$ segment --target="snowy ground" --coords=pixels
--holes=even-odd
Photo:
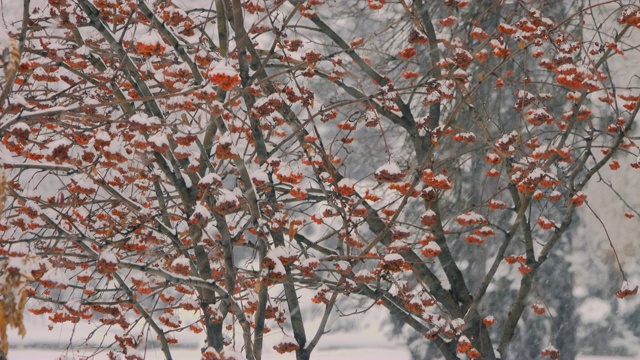
[[[328,328],[330,332],[324,335],[312,355],[312,360],[338,360],[342,359],[359,360],[375,360],[380,359],[407,360],[411,358],[401,339],[391,339],[388,334],[394,331],[388,320],[388,316],[383,308],[373,307],[364,315],[353,315],[346,318],[338,317],[330,319]],[[26,337],[22,338],[11,328],[9,332],[10,349],[7,360],[75,360],[91,354],[93,349],[81,348],[80,344],[94,328],[88,323],[70,324],[58,324],[49,330],[50,321],[44,316],[37,316],[25,312]],[[200,360],[199,346],[204,343],[202,337],[187,331],[173,334],[184,348],[172,348],[172,354],[175,360]],[[306,315],[305,327],[310,335],[314,333],[320,320],[319,308],[310,301],[313,292],[302,292],[303,311]],[[265,360],[295,360],[294,354],[279,355],[271,347],[282,338],[280,334],[266,334],[265,339],[265,348],[263,356]],[[137,354],[148,360],[165,359],[159,348],[145,350],[141,349]],[[639,358],[581,356],[578,360],[640,360]],[[100,332],[96,332],[88,342],[95,347],[103,340]],[[180,318],[187,322],[195,319],[193,312],[180,312]],[[349,309],[348,302],[344,302],[340,306],[345,313],[351,313],[357,308]],[[107,359],[106,353],[102,353],[90,358],[97,360]],[[436,357],[424,357],[429,360]],[[70,345],[70,338],[75,339]]]
[[[390,340],[385,333],[380,323],[372,323],[364,322],[350,331],[329,333],[324,336],[312,356],[312,360],[373,360],[382,359],[407,360],[411,359],[410,355],[401,343]],[[7,360],[75,360],[88,355],[91,350],[87,349],[81,350],[65,349],[70,334],[68,328],[48,330],[44,319],[35,319],[28,314],[30,326],[26,337],[22,339],[14,333],[10,333],[10,349]],[[192,347],[172,349],[172,354],[176,360],[195,360],[200,359],[200,352],[196,344],[192,342]],[[296,358],[293,354],[279,355],[269,348],[265,348],[264,358],[268,360],[292,360]],[[138,354],[148,360],[160,360],[165,358],[159,349],[149,349],[144,353]],[[577,360],[640,360],[639,358],[582,356]],[[104,353],[91,358],[97,360],[108,359]],[[189,343],[188,338],[194,336],[184,333],[184,344]],[[83,336],[81,329],[76,329],[76,336]],[[47,344],[50,348],[37,348]],[[378,322],[384,318],[374,317]]]
[[[366,360],[389,359],[399,360],[410,359],[409,354],[402,349],[370,348],[363,348],[355,349],[344,349],[324,350],[320,349],[312,355],[312,359],[317,360],[339,360],[343,359],[356,360]],[[30,349],[12,349],[9,354],[8,360],[65,360],[78,359],[71,353],[64,354],[59,350]],[[173,351],[174,358],[180,360],[185,359],[189,360],[194,359],[199,359],[199,351],[196,349],[185,349]],[[638,360],[639,358],[609,357],[591,356],[581,356],[577,360]],[[267,354],[264,359],[285,360],[295,359],[293,356],[283,356],[275,354]],[[162,355],[158,352],[150,351],[145,358],[148,360],[163,359]],[[105,356],[99,356],[94,359],[101,359],[106,358]]]
[[[315,360],[344,359],[358,360],[387,359],[407,360],[411,357],[406,350],[397,344],[392,344],[386,339],[378,341],[376,345],[370,345],[372,339],[381,340],[381,335],[371,338],[357,334],[341,334],[334,337],[344,337],[353,338],[358,336],[361,343],[367,341],[363,344],[355,344],[351,343],[349,348],[337,347],[322,342],[311,357]],[[12,346],[9,352],[8,360],[75,360],[87,355],[88,352],[59,349],[40,349],[19,345],[20,347]],[[172,349],[173,358],[179,360],[200,359],[200,352],[198,348]],[[272,351],[265,351],[264,359],[292,360],[296,358],[293,354],[283,355],[278,354]],[[144,354],[139,354],[149,360],[164,359],[163,355],[159,349],[150,349]],[[108,359],[104,353],[91,358],[97,360]],[[330,344],[332,339],[327,339]]]
[[[331,331],[323,336],[313,354],[312,359],[369,359],[411,359],[401,340],[396,341],[390,340],[384,329],[384,312],[367,314],[372,316],[354,316],[350,318],[351,330]],[[93,327],[85,323],[78,323],[75,328],[71,324],[57,325],[52,329],[47,329],[50,323],[45,316],[39,317],[26,312],[25,319],[27,334],[23,339],[11,328],[9,334],[10,351],[9,349],[8,360],[74,360],[91,354],[91,349],[75,349],[69,347],[69,339],[73,336],[75,344],[79,344],[81,339],[86,338]],[[203,342],[200,336],[186,331],[174,335],[185,348],[172,348],[172,354],[176,360],[200,359],[199,345]],[[293,354],[283,355],[278,354],[270,347],[281,338],[267,335],[265,339],[266,343],[264,354],[264,359],[292,360],[296,358]],[[154,348],[137,354],[149,360],[164,359],[162,352]],[[311,313],[312,309],[306,309],[310,317],[308,330],[313,330],[316,322]],[[91,338],[90,343],[95,344],[100,343],[101,335],[97,333]],[[98,360],[107,359],[107,355],[103,353],[91,358]],[[182,319],[186,321],[188,317],[183,313]]]

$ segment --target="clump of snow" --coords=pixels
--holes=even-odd
[[[280,259],[286,258],[297,257],[297,250],[294,248],[290,246],[278,246],[273,248],[268,252],[268,256],[272,257],[276,257]]]
[[[238,75],[238,73],[234,68],[227,65],[224,65],[218,64],[211,70],[210,71],[211,74],[219,74],[229,76],[231,77],[235,75]]]
[[[468,72],[465,71],[461,69],[458,69],[454,71],[453,76],[455,78],[459,78],[457,79],[464,78],[465,78],[469,76]]]
[[[394,240],[388,247],[389,251],[401,251],[409,246],[408,245],[406,242],[405,242],[401,240]]]
[[[23,276],[27,278],[31,278],[31,272],[38,269],[40,264],[33,257],[29,256],[11,256],[7,258],[6,269],[10,271],[17,271]],[[13,246],[11,251],[14,252]]]
[[[377,181],[384,182],[396,182],[401,180],[406,175],[395,162],[390,162],[381,166],[375,171],[374,176]]]
[[[71,181],[78,187],[87,190],[96,190],[98,187],[93,181],[87,174],[80,174],[73,177],[72,177]]]
[[[5,49],[9,49],[11,46],[11,38],[10,38],[7,30],[4,26],[0,26],[0,53],[2,53]]]
[[[319,265],[319,261],[318,259],[313,257],[310,257],[300,262],[300,266],[303,267],[309,267],[314,268],[318,266]]]
[[[268,253],[266,257],[268,259],[273,262],[272,268],[270,272],[275,273],[280,276],[286,276],[286,271],[283,264],[282,263],[278,257],[271,253]]]
[[[463,319],[459,318],[457,318],[452,320],[451,321],[451,325],[454,329],[458,330],[464,327],[465,323]]]
[[[355,185],[356,181],[352,179],[346,178],[342,178],[338,183],[338,187],[346,187],[353,188]]]
[[[106,263],[111,264],[116,264],[118,263],[118,259],[116,255],[113,251],[109,250],[105,250],[107,251],[103,251],[100,255],[100,260]]]
[[[163,43],[162,37],[155,31],[151,31],[139,37],[136,41],[136,42],[150,46],[155,46]]]
[[[339,271],[349,271],[351,268],[350,264],[346,261],[337,261],[334,265],[335,268]]]
[[[181,298],[180,303],[180,305],[187,309],[187,308],[196,309],[200,307],[200,303],[198,299],[197,299],[195,295],[185,295]]]
[[[188,268],[190,261],[185,256],[181,256],[173,260],[172,265],[173,266],[187,266]]]
[[[390,174],[401,174],[402,172],[398,165],[394,162],[390,162],[381,166],[376,170],[375,174],[381,173],[385,171]]]
[[[107,131],[103,130],[100,130],[96,132],[95,136],[95,140],[104,141],[102,142],[107,142],[111,141],[111,137],[109,133]]]
[[[425,247],[426,249],[430,250],[434,253],[440,253],[441,251],[441,249],[438,244],[434,241],[430,241]]]
[[[40,281],[44,283],[55,284],[48,287],[65,288],[68,286],[69,282],[68,278],[63,269],[55,267],[50,269],[41,277]]]
[[[216,200],[219,203],[233,203],[238,204],[238,200],[236,196],[233,192],[226,189],[219,189],[219,194]]]
[[[479,224],[484,223],[487,221],[486,220],[482,215],[478,214],[473,211],[469,211],[456,217],[456,221],[460,224],[462,225]]]
[[[206,312],[215,319],[222,319],[224,318],[222,313],[220,310],[220,305],[221,304],[217,303],[215,304],[211,304],[207,305]]]
[[[165,324],[167,324],[173,327],[179,327],[182,322],[179,317],[175,312],[173,313],[164,313],[158,317]]]
[[[360,270],[355,274],[354,278],[365,278],[373,276],[371,272],[368,269],[364,268]]]
[[[73,144],[72,143],[69,139],[63,138],[64,139],[60,139],[49,142],[46,146],[53,151],[54,150],[58,148],[63,147],[71,146]]]
[[[18,122],[14,124],[9,128],[9,132],[19,131],[22,132],[30,132],[31,129],[30,128],[25,122]]]
[[[87,46],[83,45],[75,49],[75,54],[79,55],[83,57],[88,57],[91,52],[91,51]]]
[[[260,169],[259,169],[252,172],[251,177],[254,183],[258,185],[261,185],[269,182],[268,174],[262,170]]]
[[[538,182],[542,180],[545,176],[546,174],[543,170],[539,168],[536,168],[530,172],[527,178],[530,181],[534,182]]]
[[[224,134],[218,139],[218,142],[219,144],[232,147],[232,151],[235,151],[235,149],[233,145],[234,141],[230,133],[231,132],[228,132]],[[236,152],[233,153],[237,154]]]
[[[129,121],[136,124],[146,126],[156,125],[160,125],[160,122],[158,118],[154,116],[150,117],[143,113],[137,113],[129,118]]]
[[[217,187],[218,185],[222,183],[222,180],[220,176],[216,173],[209,173],[201,178],[198,184],[199,186],[203,186],[207,187],[213,185]]]
[[[236,350],[230,347],[228,347],[223,350],[222,354],[224,359],[227,360],[246,360],[246,359],[243,354],[235,351]]]
[[[149,280],[146,274],[145,273],[140,271],[141,272],[133,272],[131,276],[131,279],[138,282],[143,283],[149,283]]]
[[[393,262],[400,261],[404,261],[403,257],[400,254],[394,253],[386,255],[385,255],[383,260],[386,262]]]
[[[395,281],[389,290],[389,294],[396,296],[400,293],[404,291],[405,288],[406,290],[407,281]]]
[[[158,132],[148,138],[148,142],[152,143],[159,148],[165,147],[169,147],[169,142],[165,132]]]
[[[192,154],[199,154],[199,150],[196,147],[183,145],[178,145],[174,150],[174,155],[178,158],[186,158],[190,156]]]

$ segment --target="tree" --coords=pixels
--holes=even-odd
[[[346,296],[366,300],[362,310],[377,304],[434,344],[445,358],[511,359],[509,349],[521,320],[548,310],[539,293],[549,290],[535,280],[572,224],[576,209],[589,207],[584,188],[606,166],[640,168],[639,148],[631,140],[640,97],[608,76],[608,70],[627,52],[637,51],[628,35],[640,25],[639,7],[615,3],[582,7],[565,18],[552,18],[544,2],[509,6],[496,25],[484,26],[482,21],[459,21],[472,13],[466,0],[443,0],[435,18],[424,0],[387,2],[380,0],[328,3],[318,0],[204,0],[184,9],[168,1],[98,0],[52,0],[38,5],[25,0],[22,20],[2,39],[4,71],[0,130],[7,178],[7,201],[2,217],[3,287],[18,295],[15,308],[1,314],[19,314],[26,298],[29,311],[47,316],[54,323],[92,320],[98,326],[121,328],[109,338],[110,357],[140,358],[135,349],[153,333],[168,360],[177,330],[203,334],[203,359],[262,358],[267,332],[280,332],[284,338],[273,346],[277,352],[295,352],[298,359],[308,359],[327,329],[328,319],[337,303]],[[311,332],[298,299],[309,290],[324,313],[319,327]],[[343,5],[371,26],[354,33],[342,19],[329,15]],[[518,288],[503,304],[484,302],[492,284]],[[618,297],[624,298],[637,292],[619,262]],[[362,146],[386,158],[378,164],[365,163],[352,153]],[[602,7],[615,30],[609,32],[588,13]],[[462,271],[478,258],[485,262],[471,278]],[[187,323],[178,316],[182,310],[197,312],[198,321]],[[560,357],[552,344],[538,350],[543,356]],[[509,103],[513,112],[494,111],[494,101]],[[571,31],[584,29],[581,38]],[[8,324],[20,326],[20,317]]]

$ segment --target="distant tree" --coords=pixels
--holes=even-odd
[[[20,326],[25,299],[30,312],[47,316],[52,323],[91,321],[97,327],[120,327],[102,343],[112,358],[140,359],[136,348],[156,338],[166,358],[171,360],[176,331],[191,331],[203,338],[202,359],[261,359],[266,345],[307,360],[321,339],[337,302],[348,296],[362,300],[362,313],[377,304],[436,346],[443,358],[502,359],[533,356],[508,352],[519,327],[534,315],[545,316],[549,309],[544,300],[545,284],[536,280],[554,256],[579,207],[590,207],[583,189],[606,166],[640,168],[639,147],[630,139],[640,96],[607,76],[616,60],[638,50],[628,35],[640,25],[639,7],[615,2],[578,8],[565,18],[554,18],[544,2],[514,2],[495,25],[483,26],[482,17],[494,8],[489,2],[484,13],[464,0],[423,1],[200,0],[184,8],[168,1],[98,0],[53,0],[38,4],[25,0],[23,20],[2,37],[4,76],[0,98],[0,126],[7,198],[0,222],[2,266],[4,304],[0,319],[5,354],[7,325]],[[310,329],[299,298],[310,291],[323,314],[319,327]],[[616,297],[636,295],[619,262]],[[485,301],[493,285],[515,289],[503,302]],[[601,7],[614,31],[583,15]],[[342,6],[368,27],[354,27],[337,14]],[[552,340],[532,354],[560,358]],[[267,332],[282,333],[280,342],[265,344]],[[544,322],[536,322],[537,339],[546,339]],[[192,323],[179,316],[185,310],[199,314]],[[367,160],[353,154],[365,148],[373,155]]]

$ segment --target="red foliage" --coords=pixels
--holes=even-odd
[[[117,0],[95,0],[89,8],[68,0],[49,0],[46,10],[27,13],[29,31],[11,30],[4,50],[1,104],[3,173],[0,177],[0,244],[2,288],[38,298],[29,311],[55,322],[86,322],[105,327],[116,325],[123,330],[104,339],[119,346],[108,357],[136,359],[129,350],[147,341],[149,331],[156,331],[172,345],[178,341],[169,334],[189,328],[193,336],[222,339],[222,350],[203,349],[203,359],[235,359],[235,340],[224,338],[224,330],[247,339],[262,339],[267,332],[297,331],[296,307],[306,289],[317,289],[311,301],[323,306],[348,299],[360,314],[365,303],[404,307],[407,323],[430,338],[456,345],[440,347],[447,357],[482,358],[475,335],[490,340],[486,327],[510,327],[504,320],[511,303],[499,308],[475,298],[462,286],[471,274],[495,285],[495,273],[470,274],[465,264],[498,257],[531,280],[548,253],[571,224],[566,220],[585,209],[587,183],[608,176],[599,169],[640,169],[634,132],[640,94],[628,84],[607,72],[622,58],[640,50],[632,31],[640,27],[640,13],[636,6],[625,6],[601,25],[588,17],[562,19],[534,0],[508,9],[499,1],[487,12],[462,0],[423,2],[369,0],[365,2],[256,0],[225,2],[225,8],[201,8],[185,2]],[[274,349],[281,353],[299,350],[300,345],[286,337]],[[614,295],[622,299],[639,291],[626,283]],[[595,33],[587,40],[571,34],[581,25]],[[193,323],[182,323],[177,315],[182,311],[196,312]],[[458,246],[484,243],[469,247],[464,263],[457,259]],[[514,256],[495,252],[506,239]],[[558,359],[557,350],[546,348],[542,355]],[[345,25],[343,11],[359,17]],[[534,304],[532,311],[542,314],[546,307]],[[627,208],[626,218],[634,218],[636,211]],[[587,10],[602,13],[598,3]],[[496,315],[483,318],[478,310]],[[289,317],[291,326],[279,327]]]

